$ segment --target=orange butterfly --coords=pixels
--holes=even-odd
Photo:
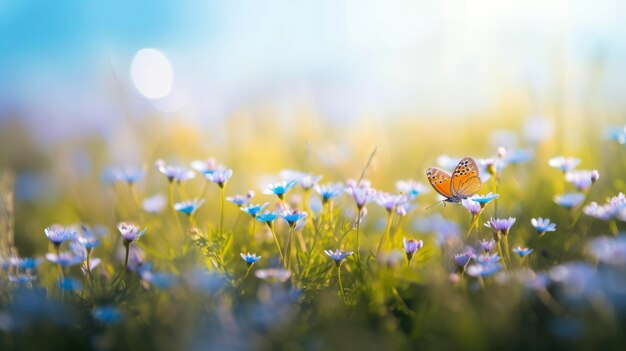
[[[482,182],[479,176],[479,170],[475,161],[469,157],[464,157],[458,164],[451,175],[444,171],[438,168],[428,168],[426,174],[431,185],[439,194],[445,197],[444,203],[447,202],[458,203],[462,200],[475,194],[481,189]]]

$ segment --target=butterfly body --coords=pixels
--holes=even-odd
[[[430,184],[438,193],[444,197],[444,202],[459,203],[464,199],[476,194],[480,189],[482,185],[482,181],[480,180],[478,167],[473,159],[469,157],[464,157],[455,168],[452,175],[438,168],[428,168],[426,174]]]

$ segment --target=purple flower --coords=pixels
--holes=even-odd
[[[124,240],[126,244],[130,243],[137,240],[145,233],[146,229],[140,231],[140,227],[133,224],[128,223],[124,222],[118,223],[118,229]]]
[[[282,182],[274,183],[267,186],[263,193],[270,195],[276,195],[279,199],[283,199],[285,194],[297,184],[297,180],[293,180],[287,181],[283,180]]]
[[[597,219],[606,220],[610,220],[615,218],[624,209],[626,209],[626,197],[623,193],[619,193],[619,194],[607,200],[607,201],[604,205],[600,205],[595,202],[592,202],[583,209],[584,213],[589,216],[593,217]]]
[[[527,248],[522,248],[518,246],[517,248],[512,249],[513,252],[519,255],[519,257],[524,257],[528,255],[533,252],[533,249]]]
[[[72,230],[68,229],[56,224],[44,229],[45,234],[53,245],[56,247],[60,246],[63,242],[74,238],[77,233]]]
[[[362,209],[365,205],[375,200],[376,198],[376,190],[372,188],[366,187],[349,187],[344,190],[352,197],[356,204],[358,209]]]
[[[340,266],[345,259],[349,256],[353,254],[353,252],[351,251],[345,251],[337,249],[333,252],[332,250],[325,250],[324,252],[325,254],[333,259],[338,267]]]
[[[423,241],[421,240],[418,241],[414,239],[405,240],[407,239],[405,237],[403,240],[405,252],[407,257],[407,260],[410,262],[417,251],[423,247]]]
[[[174,205],[174,209],[188,216],[190,216],[194,214],[204,202],[204,199],[193,199],[195,200],[190,200],[179,202],[175,204]]]
[[[258,262],[261,258],[261,256],[257,256],[256,254],[249,254],[251,253],[243,254],[245,253],[240,253],[240,255],[242,258],[246,263],[248,267],[252,266],[254,263]]]
[[[469,252],[465,252],[463,253],[455,254],[453,258],[454,258],[455,265],[461,269],[462,271],[465,267],[474,256]]]
[[[566,173],[565,177],[566,181],[570,182],[580,191],[584,191],[599,179],[599,172],[596,170],[573,170],[575,171],[570,171]]]
[[[142,208],[147,212],[153,214],[157,214],[163,211],[166,205],[167,201],[163,194],[157,194],[150,197],[146,198],[142,201]]]
[[[399,195],[395,195],[383,192],[378,192],[375,199],[376,203],[383,207],[387,212],[391,212],[395,210],[399,206],[403,205],[407,201],[405,196],[400,194]]]
[[[255,194],[253,190],[251,190],[245,195],[238,195],[226,197],[226,200],[233,203],[239,207],[240,207],[249,202],[252,197],[254,197]]]
[[[295,180],[302,188],[306,190],[310,189],[322,179],[322,175],[315,176],[315,175],[293,170],[284,170],[280,172],[280,177],[285,180]]]
[[[505,236],[507,235],[510,229],[513,225],[517,219],[510,217],[507,219],[492,218],[483,225],[493,230],[494,234],[499,233]]]
[[[546,232],[552,232],[556,230],[556,225],[555,223],[551,223],[549,218],[545,218],[538,217],[540,218],[532,218],[531,221],[532,226],[535,228],[540,235],[544,234]]]
[[[204,174],[206,179],[212,182],[217,184],[222,189],[231,177],[233,173],[232,169],[218,169],[220,170],[216,170],[213,172]]]
[[[597,260],[610,265],[622,266],[626,264],[626,235],[621,235],[616,237],[600,237],[592,240],[589,245],[591,255],[595,257]]]
[[[570,209],[568,208],[573,208],[577,206],[585,199],[585,195],[581,193],[566,193],[564,194],[555,196],[554,198],[554,202],[561,206]]]
[[[83,259],[81,257],[73,255],[72,253],[66,252],[62,252],[57,255],[53,253],[47,253],[45,256],[47,260],[51,262],[59,265],[63,267],[67,267],[78,264],[82,263]]]
[[[576,158],[559,156],[560,157],[555,157],[549,160],[548,164],[552,167],[556,168],[560,170],[565,173],[571,171],[575,168],[580,164],[580,159]]]
[[[475,260],[478,264],[483,265],[491,265],[496,263],[500,261],[501,258],[496,254],[491,255],[487,254],[483,254],[476,257]]]
[[[156,161],[156,166],[159,171],[165,175],[170,183],[175,181],[178,183],[191,179],[195,177],[195,173],[191,170],[179,167],[168,165],[162,160],[160,159]]]
[[[462,199],[461,202],[462,206],[466,209],[474,216],[478,215],[481,212],[482,208],[480,203],[471,199]]]
[[[493,239],[489,240],[482,240],[480,241],[480,245],[483,251],[487,254],[489,254],[496,244],[496,241]]]

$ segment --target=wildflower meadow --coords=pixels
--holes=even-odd
[[[615,2],[451,1],[397,6],[357,2],[241,2],[147,2],[75,4],[62,0],[54,4],[8,1],[0,9],[0,74],[0,350],[626,350],[626,123],[623,100],[625,9]]]

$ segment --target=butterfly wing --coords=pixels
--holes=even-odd
[[[428,180],[433,188],[441,195],[448,199],[452,197],[451,190],[451,176],[446,172],[440,169],[436,168],[428,168],[426,173]]]
[[[459,163],[455,169],[451,177],[451,195],[460,199],[466,198],[477,193],[480,189],[482,185],[482,182],[479,176],[479,169],[475,161],[469,157],[464,157]]]

